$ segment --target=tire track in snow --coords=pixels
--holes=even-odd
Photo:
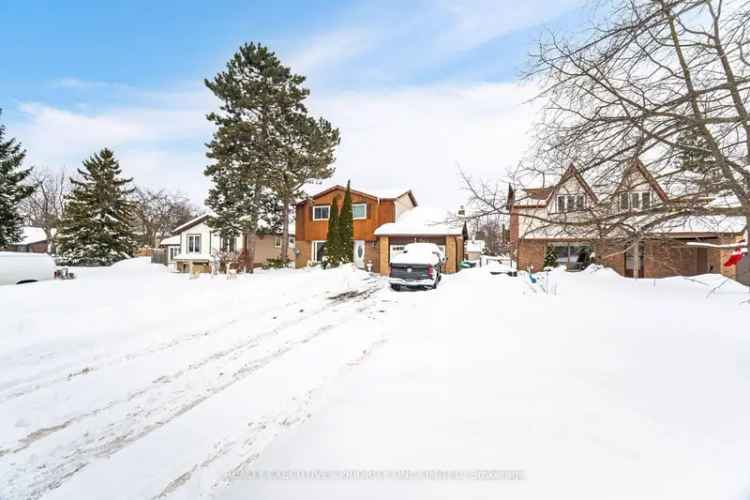
[[[193,332],[153,346],[149,346],[120,356],[96,355],[87,360],[77,360],[68,364],[59,366],[49,372],[26,378],[7,382],[1,385],[0,398],[0,404],[18,397],[29,395],[38,390],[47,388],[57,384],[67,382],[76,376],[85,375],[99,369],[129,362],[152,354],[171,349],[183,344],[202,339],[207,335],[211,335],[223,331],[228,327],[236,323],[249,314],[264,315],[276,310],[279,306],[269,306],[258,310],[240,310],[240,315],[228,320],[202,325]],[[293,307],[300,304],[296,301],[284,303],[283,308]]]
[[[28,498],[37,498],[50,489],[58,486],[85,467],[93,459],[110,456],[117,451],[158,429],[287,353],[299,345],[307,343],[326,333],[339,322],[361,313],[370,306],[361,307],[342,315],[334,309],[349,300],[364,301],[378,289],[374,284],[356,296],[330,301],[319,308],[311,310],[302,318],[292,318],[270,330],[208,356],[173,374],[156,379],[148,386],[134,393],[124,401],[115,401],[89,412],[47,431],[39,433],[22,447],[12,452],[17,453],[55,432],[64,431],[75,424],[83,425],[91,418],[119,406],[118,419],[101,427],[91,429],[82,437],[77,432],[72,440],[61,446],[57,445],[45,457],[45,462],[41,465],[26,463],[14,469],[10,482],[14,490],[26,491]],[[234,366],[234,372],[228,381],[204,377],[205,383],[200,387],[191,386],[191,380],[182,380],[199,371],[216,370],[220,366],[224,369]],[[278,337],[279,345],[268,354],[245,360],[246,355],[272,337]],[[294,332],[299,329],[306,330],[309,322],[321,322],[321,315],[330,315],[332,321],[306,335],[295,337]],[[31,455],[39,454],[39,450],[28,450]],[[291,332],[291,338],[283,337]]]

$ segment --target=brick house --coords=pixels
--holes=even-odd
[[[715,244],[731,244],[740,240],[746,226],[744,217],[730,215],[686,216],[670,220],[648,232],[638,246],[621,242],[624,235],[611,232],[604,236],[596,234],[594,227],[585,225],[595,213],[627,214],[633,221],[648,222],[652,216],[644,214],[640,219],[637,212],[661,207],[662,213],[667,213],[679,204],[662,187],[639,160],[634,160],[624,170],[623,177],[612,193],[596,193],[572,163],[555,185],[521,190],[509,189],[510,233],[511,245],[515,252],[519,269],[543,269],[546,251],[554,247],[558,263],[572,270],[581,269],[593,260],[609,267],[626,277],[647,277],[690,276],[707,273],[720,273],[746,283],[750,281],[749,258],[741,266],[725,268],[722,264],[733,250],[687,246],[688,241]]]
[[[406,244],[414,242],[433,242],[443,249],[447,259],[444,271],[449,273],[458,271],[458,264],[463,258],[463,235],[461,227],[454,224],[445,223],[446,214],[418,207],[416,199],[411,190],[381,191],[367,191],[351,190],[353,218],[353,262],[362,269],[371,268],[373,272],[388,275],[390,258],[400,252]],[[295,263],[298,268],[322,261],[325,254],[325,243],[328,231],[328,221],[333,200],[341,207],[346,188],[336,185],[297,203],[295,218],[296,256]]]

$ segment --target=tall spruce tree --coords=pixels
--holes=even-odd
[[[74,188],[67,198],[66,212],[61,225],[61,233],[58,240],[59,249],[63,262],[74,265],[107,265],[132,256],[136,246],[136,242],[132,227],[132,207],[128,197],[136,188],[128,186],[133,179],[120,177],[122,173],[119,163],[111,150],[105,148],[83,162],[83,168],[77,170],[80,178],[70,180]]]
[[[341,250],[339,228],[339,217],[338,198],[334,198],[331,204],[328,225],[328,230],[325,247],[325,254],[327,264],[333,267],[338,266],[341,261]]]
[[[272,206],[265,197],[272,194],[273,181],[285,163],[283,144],[288,116],[307,111],[302,103],[309,91],[301,86],[305,78],[291,73],[269,49],[259,44],[252,43],[241,46],[227,64],[226,69],[204,83],[221,102],[220,110],[206,117],[218,127],[209,145],[207,156],[214,161],[204,172],[214,181],[207,203],[216,216],[210,221],[219,232],[241,230],[246,236],[247,250],[243,257],[244,266],[252,272],[254,266],[256,237],[265,217],[264,207]]]
[[[286,263],[288,252],[289,230],[289,218],[293,202],[302,196],[302,187],[306,184],[332,177],[334,170],[333,165],[335,148],[340,142],[340,132],[323,118],[315,119],[309,116],[306,109],[302,111],[285,112],[283,132],[280,136],[282,161],[276,163],[277,170],[271,177],[272,187],[278,198],[283,214],[281,229],[283,235],[281,253],[281,259]]]
[[[22,169],[21,167],[26,153],[14,138],[4,140],[5,130],[4,126],[0,125],[0,249],[17,242],[21,239],[22,218],[19,212],[19,204],[34,192],[34,188],[23,183],[33,169]]]
[[[352,201],[351,196],[350,181],[348,181],[343,203],[338,224],[339,239],[338,243],[340,246],[338,251],[341,263],[348,263],[353,261],[353,224]]]

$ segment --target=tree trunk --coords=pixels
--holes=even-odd
[[[287,197],[284,197],[283,202],[284,208],[284,212],[282,222],[282,230],[281,253],[280,257],[285,266],[287,265],[288,261],[289,232],[289,201]]]
[[[634,265],[633,275],[636,280],[640,277],[640,258],[641,260],[640,251],[640,239],[637,239],[634,245],[633,250],[633,267]]]
[[[251,231],[246,235],[247,249],[247,272],[254,273],[254,267],[256,250],[256,246],[257,236],[256,231]]]

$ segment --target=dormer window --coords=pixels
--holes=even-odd
[[[652,204],[652,197],[650,191],[641,191],[639,192],[621,192],[619,198],[619,209],[625,211],[630,210],[637,211],[650,209]]]
[[[557,196],[557,212],[570,212],[584,210],[585,206],[585,197],[581,194],[576,195],[561,195]]]

